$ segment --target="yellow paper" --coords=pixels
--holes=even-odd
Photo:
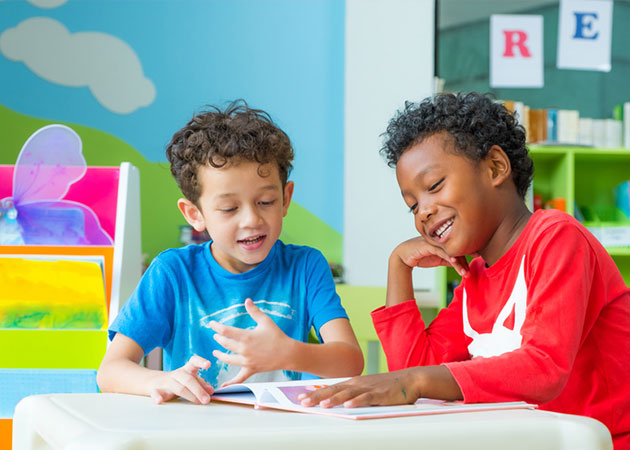
[[[43,260],[8,257],[1,257],[0,262],[0,328],[93,329],[107,329],[107,310],[102,265],[95,261],[72,260]]]

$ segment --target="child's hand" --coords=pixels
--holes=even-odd
[[[211,385],[198,376],[199,369],[209,369],[211,362],[197,355],[193,355],[187,363],[182,367],[173,371],[167,372],[159,372],[153,379],[150,388],[150,394],[154,401],[158,404],[168,401],[177,396],[181,397],[193,403],[200,404],[206,404],[210,402],[210,396],[214,391]]]
[[[464,277],[468,275],[469,268],[467,260],[464,256],[452,257],[447,254],[442,248],[435,246],[426,241],[423,237],[420,236],[406,241],[400,244],[394,251],[392,256],[397,256],[403,264],[411,268],[416,267],[421,267],[426,268],[440,266],[451,266],[457,271],[460,276]]]
[[[225,363],[242,367],[240,371],[233,379],[223,383],[222,387],[242,382],[255,373],[281,369],[284,365],[285,357],[283,352],[287,352],[289,337],[275,324],[273,320],[258,308],[251,299],[246,299],[245,306],[248,313],[257,324],[256,329],[246,330],[221,324],[215,321],[210,322],[209,327],[217,332],[214,337],[217,342],[232,353],[226,353],[216,350],[212,352],[214,356]]]
[[[298,398],[303,406],[314,406],[319,405],[326,408],[342,404],[346,407],[355,407],[375,405],[394,405],[414,403],[420,395],[413,391],[409,378],[405,372],[400,371],[382,374],[377,374],[355,377],[345,382],[319,389],[307,394],[300,394]]]

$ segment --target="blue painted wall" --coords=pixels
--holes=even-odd
[[[342,233],[344,57],[344,2],[333,0],[305,1],[277,0],[198,0],[152,1],[56,0],[59,6],[52,8],[37,7],[40,0],[0,0],[0,105],[25,115],[78,124],[101,130],[118,137],[139,151],[150,162],[165,162],[164,149],[172,134],[205,104],[221,103],[236,98],[244,98],[254,107],[266,110],[289,135],[296,150],[293,178],[296,182],[294,200],[338,232]],[[65,27],[75,42],[88,47],[95,32],[102,38],[130,49],[140,65],[140,74],[146,77],[142,88],[154,87],[154,96],[148,105],[139,105],[131,112],[117,112],[86,86],[70,86],[75,64],[79,73],[89,72],[81,58],[67,58],[67,52],[49,56],[68,69],[54,82],[11,54],[11,33],[24,22],[35,17],[51,18],[57,26]],[[97,77],[115,76],[128,65],[111,63],[98,68]],[[117,58],[106,50],[98,50],[94,65]],[[47,41],[47,34],[34,34],[31,39]],[[116,95],[137,95],[132,90]],[[112,44],[112,52],[119,48]]]

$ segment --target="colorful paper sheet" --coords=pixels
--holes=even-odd
[[[13,257],[0,257],[0,328],[61,329],[107,329],[107,304],[105,294],[103,271],[103,262],[91,260],[54,260],[28,259]]]

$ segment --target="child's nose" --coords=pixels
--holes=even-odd
[[[242,225],[246,227],[250,227],[258,225],[262,222],[262,217],[256,207],[248,207],[250,208],[245,208],[242,223]]]
[[[418,213],[416,217],[422,222],[426,222],[432,215],[436,214],[436,208],[434,204],[432,203],[428,204],[426,203],[419,207],[420,208]]]

